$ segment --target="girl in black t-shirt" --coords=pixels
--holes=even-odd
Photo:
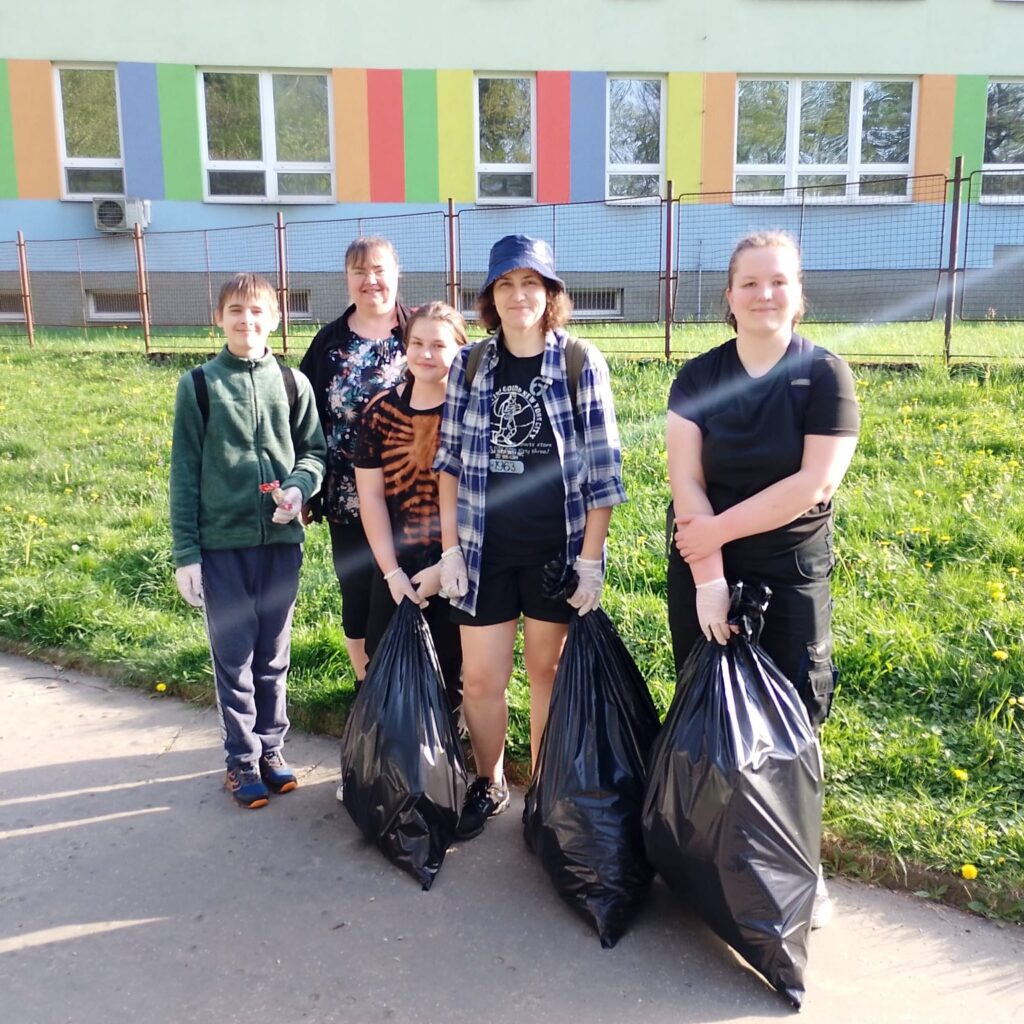
[[[847,470],[856,447],[859,419],[850,370],[842,360],[793,333],[804,310],[799,253],[792,239],[781,232],[745,237],[730,256],[726,294],[735,338],[685,364],[671,387],[667,425],[667,447],[675,526],[668,568],[668,612],[677,672],[700,634],[725,645],[733,628],[727,623],[730,585],[738,581],[767,583],[773,595],[765,615],[761,644],[796,687],[815,726],[828,716],[834,685],[829,577],[833,566],[831,498]],[[814,923],[823,924],[831,910],[823,881]]]

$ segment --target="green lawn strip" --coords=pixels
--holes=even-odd
[[[971,366],[951,375],[933,364],[909,373],[861,366],[855,369],[865,424],[860,449],[837,499],[836,638],[842,688],[823,736],[828,781],[825,816],[828,859],[838,868],[1011,920],[1024,920],[1024,515],[1021,371],[1004,365]],[[149,361],[136,353],[79,354],[68,348],[0,348],[0,507],[7,527],[0,535],[0,642],[10,649],[105,673],[153,692],[158,681],[185,699],[210,700],[212,684],[202,619],[181,602],[174,587],[167,516],[168,453],[175,381],[194,356]],[[667,496],[663,440],[664,402],[674,369],[663,362],[612,360],[629,502],[613,515],[606,605],[664,712],[672,697],[672,667],[664,605],[664,513]],[[339,600],[325,530],[310,529],[293,636],[290,712],[295,725],[338,735],[353,694],[339,623]],[[528,695],[520,669],[511,688],[510,751],[522,767],[528,757]]]

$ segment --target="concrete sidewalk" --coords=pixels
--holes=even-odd
[[[792,1016],[786,1004],[659,883],[643,913],[614,950],[602,950],[594,933],[563,904],[521,839],[520,798],[478,838],[451,851],[429,894],[362,841],[334,794],[338,773],[338,741],[291,733],[286,754],[302,775],[300,788],[256,812],[235,808],[222,786],[222,753],[214,712],[23,659],[0,654],[0,1020],[5,1024],[345,1023],[514,1024],[683,1024],[769,1021]],[[836,880],[832,887],[838,910],[833,927],[814,934],[802,1021],[831,1023],[1007,1024],[1024,1020],[1024,932],[906,896]]]

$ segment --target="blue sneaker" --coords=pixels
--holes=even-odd
[[[260,777],[259,771],[250,763],[241,763],[227,769],[225,784],[235,801],[241,806],[248,809],[256,809],[266,806],[269,801],[269,790]]]
[[[297,778],[284,759],[280,750],[267,751],[259,760],[259,774],[266,786],[274,793],[285,793],[295,789],[298,785]]]

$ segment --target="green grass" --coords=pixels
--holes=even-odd
[[[944,329],[942,321],[878,325],[808,323],[803,329],[817,342],[851,359],[879,362],[918,362],[943,361]],[[993,322],[955,322],[952,337],[951,354],[954,360],[973,361],[1024,360],[1024,330],[1019,323]],[[603,324],[582,322],[571,325],[575,333],[595,339],[606,354],[657,358],[664,355],[664,328],[662,324]],[[145,351],[141,329],[104,326],[86,331],[44,329],[35,334],[38,350],[77,350],[140,352]],[[157,353],[211,352],[219,346],[219,334],[211,328],[154,329],[151,347]],[[726,329],[722,323],[684,323],[673,327],[672,355],[680,358],[703,351],[722,340]],[[301,356],[317,327],[301,324],[290,327],[288,353]],[[28,342],[18,325],[0,325],[0,349],[22,350]],[[274,346],[281,350],[280,336]],[[479,333],[471,326],[471,335]]]
[[[837,500],[836,640],[842,687],[823,735],[828,775],[826,814],[830,858],[845,871],[898,876],[912,888],[1010,919],[1024,919],[1024,464],[1022,371],[1009,366],[942,368],[934,362],[903,372],[863,365],[855,370],[865,421],[860,449]],[[0,506],[6,529],[0,533],[0,639],[12,647],[102,669],[148,689],[164,681],[169,693],[209,700],[212,682],[201,618],[180,601],[173,583],[167,523],[167,473],[174,384],[190,357],[148,360],[135,353],[82,353],[47,343],[35,350],[0,346]],[[613,515],[606,604],[664,711],[672,695],[672,668],[664,606],[664,512],[667,495],[663,438],[664,401],[674,368],[660,361],[612,361],[630,501]],[[293,721],[300,726],[337,733],[352,695],[326,530],[314,527],[309,534],[295,627],[290,697]],[[522,759],[528,750],[524,679],[518,673],[512,688],[511,750]],[[895,343],[882,330],[865,338],[880,349]],[[965,863],[977,867],[976,882],[960,877]]]

